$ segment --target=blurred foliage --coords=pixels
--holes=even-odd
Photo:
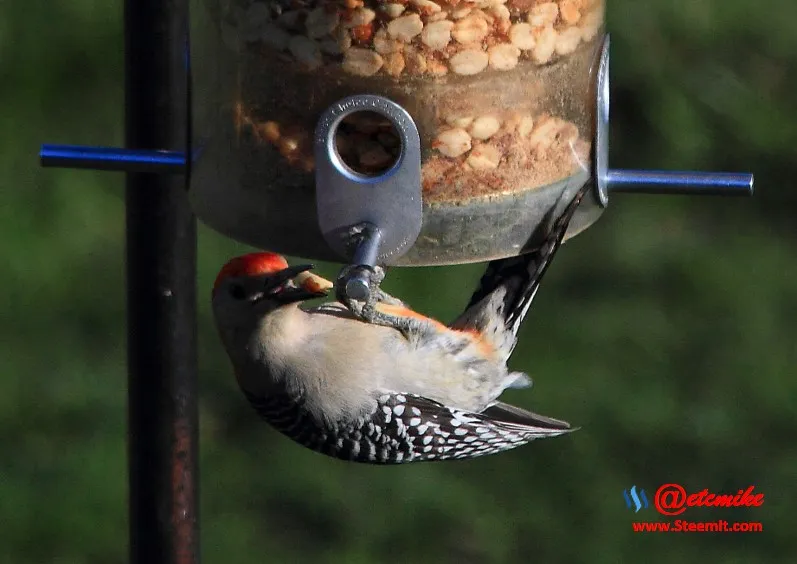
[[[511,364],[536,378],[533,392],[511,392],[509,400],[580,424],[580,432],[477,461],[380,468],[342,464],[296,447],[259,422],[239,394],[210,321],[207,291],[222,260],[246,249],[202,227],[200,234],[201,495],[202,549],[204,562],[591,562],[788,562],[797,554],[794,536],[797,460],[797,378],[797,253],[794,228],[797,116],[797,4],[790,0],[609,0],[613,86],[613,166],[755,171],[758,191],[753,200],[616,196],[601,221],[566,246],[547,279]],[[2,249],[2,377],[0,381],[0,544],[6,562],[110,563],[127,561],[125,450],[125,340],[122,176],[113,174],[39,169],[36,157],[39,142],[119,144],[122,134],[122,65],[121,2],[0,2],[0,117],[0,245]],[[753,483],[767,496],[764,507],[745,510],[692,510],[689,519],[763,520],[766,532],[758,535],[633,535],[621,491],[635,484],[651,493],[664,482],[680,482],[688,488],[732,491]],[[481,269],[473,265],[432,270],[393,270],[386,288],[435,316],[450,320],[467,298]],[[636,517],[656,519],[652,509]]]

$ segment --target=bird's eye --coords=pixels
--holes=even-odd
[[[229,288],[230,294],[234,299],[239,300],[243,300],[245,297],[245,292],[243,286],[239,284],[232,284]]]

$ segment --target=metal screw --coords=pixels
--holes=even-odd
[[[351,263],[357,267],[350,271],[345,282],[345,293],[349,298],[363,301],[367,300],[370,294],[370,274],[368,270],[376,265],[382,240],[382,230],[370,223],[366,223],[359,226],[361,230],[357,235],[359,241]]]
[[[362,301],[367,300],[370,294],[369,281],[366,273],[361,269],[357,269],[356,271],[352,272],[345,284],[345,293],[350,299]]]

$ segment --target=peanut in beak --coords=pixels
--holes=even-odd
[[[305,271],[297,275],[294,279],[294,283],[301,288],[309,292],[327,292],[332,289],[334,285],[332,282],[309,271]]]

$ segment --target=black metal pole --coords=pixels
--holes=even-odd
[[[128,173],[126,191],[128,327],[128,372],[130,552],[133,564],[192,564],[198,561],[197,428],[196,265],[196,224],[187,199],[188,176]],[[125,0],[125,38],[126,146],[131,149],[187,150],[189,123],[187,64],[188,0]]]

